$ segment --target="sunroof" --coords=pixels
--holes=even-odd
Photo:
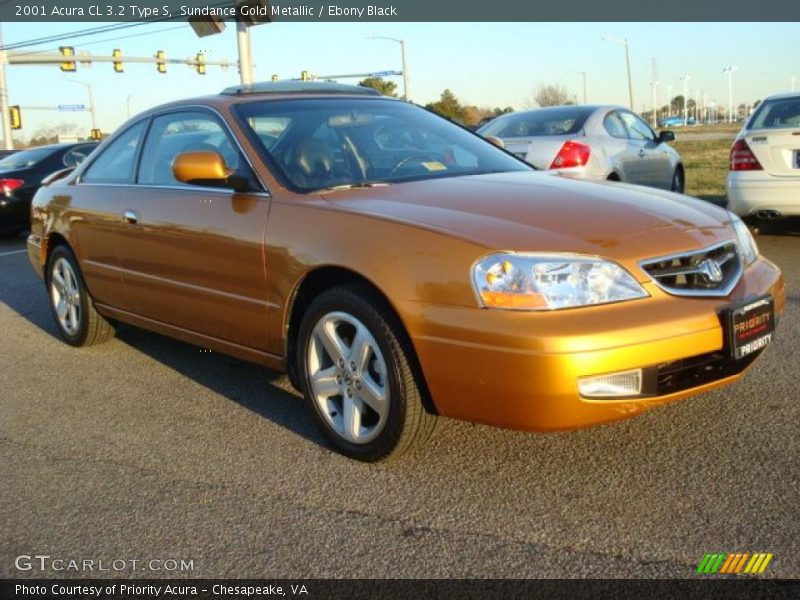
[[[291,80],[289,81],[267,82],[258,82],[253,84],[232,86],[224,89],[221,93],[227,95],[262,94],[311,93],[355,94],[372,96],[381,94],[377,91],[368,87],[348,85],[332,82]]]

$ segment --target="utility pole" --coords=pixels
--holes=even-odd
[[[587,74],[585,70],[583,71],[569,71],[569,73],[581,75],[582,79],[582,84],[583,104],[585,105],[588,103],[587,98]]]
[[[132,96],[130,93],[127,97],[126,102],[127,114],[127,118],[130,119],[131,115],[131,100]]]
[[[634,111],[634,105],[631,72],[629,52],[629,44],[627,38],[603,37],[602,40],[618,45],[623,46],[625,50],[625,56],[626,62],[629,93],[629,105],[631,110]]]
[[[0,49],[0,110],[2,113],[2,124],[4,147],[7,150],[13,150],[13,141],[11,131],[11,127],[7,86],[6,79],[6,63],[7,65],[6,51]],[[3,44],[1,24],[0,25],[0,48]]]

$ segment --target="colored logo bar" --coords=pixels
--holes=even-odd
[[[697,567],[696,573],[701,574],[759,574],[764,572],[774,555],[771,553],[707,553]]]

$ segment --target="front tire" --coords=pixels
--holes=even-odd
[[[298,366],[305,398],[313,417],[325,436],[341,453],[358,460],[371,462],[399,456],[416,444],[424,441],[432,431],[436,418],[423,407],[421,377],[417,374],[413,352],[403,330],[381,297],[365,286],[352,285],[331,289],[316,298],[305,313],[299,331]]]
[[[679,165],[675,170],[673,175],[671,187],[671,191],[676,193],[683,194],[685,187],[685,175],[683,170]]]
[[[71,250],[62,244],[53,250],[48,262],[46,274],[46,282],[52,312],[59,334],[66,343],[78,347],[95,345],[106,341],[114,336],[114,328],[96,310],[86,287],[77,261]]]

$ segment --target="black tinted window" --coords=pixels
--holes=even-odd
[[[480,129],[479,133],[484,136],[493,136],[504,138],[556,135],[572,135],[578,133],[594,109],[576,106],[567,106],[565,107],[549,108],[510,114],[499,117],[490,122]]]
[[[773,128],[791,128],[800,127],[800,96],[789,98],[768,100],[761,104],[752,119],[748,129]]]
[[[123,183],[132,181],[134,171],[136,154],[145,126],[145,122],[141,121],[131,127],[109,145],[102,152],[89,166],[82,179],[87,182],[98,183]]]
[[[337,99],[262,100],[234,107],[245,124],[251,128],[251,138],[259,145],[273,167],[289,185],[302,191],[311,191],[340,186],[383,184],[503,171],[531,170],[529,166],[511,157],[488,142],[442,118],[405,102],[379,99]],[[271,123],[270,135],[265,138],[265,123]]]

